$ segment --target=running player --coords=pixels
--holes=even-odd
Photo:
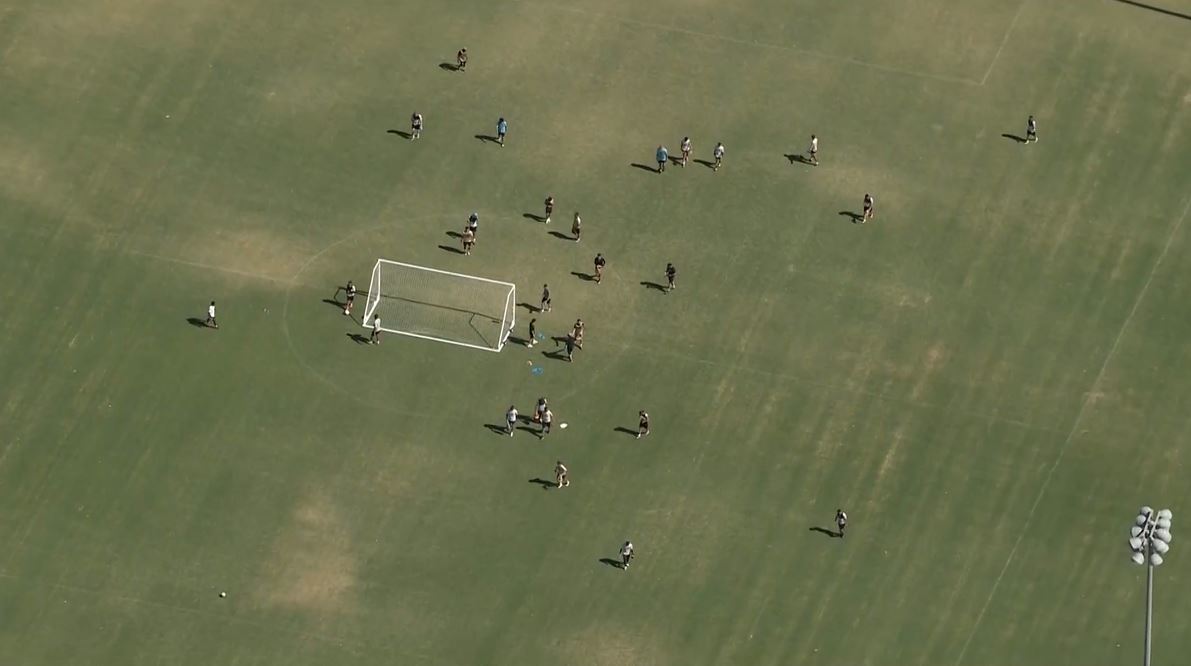
[[[423,127],[423,119],[420,113],[414,112],[411,117],[411,132],[410,139],[413,140],[420,138]]]
[[[576,347],[583,350],[582,343],[585,329],[582,319],[577,319],[573,327],[570,335],[574,339]]]
[[[457,53],[457,71],[465,71],[468,59],[467,49],[462,47]]]
[[[835,518],[839,538],[843,539],[848,518],[847,514],[842,509],[838,509]]]
[[[539,312],[550,312],[551,308],[551,293],[548,284],[544,284],[542,290]]]
[[[462,244],[465,255],[470,255],[476,239],[475,233],[472,228],[468,227],[464,231],[461,237]]]
[[[816,135],[812,134],[808,151],[810,161],[814,166],[818,166],[819,162],[817,157],[818,149],[818,140]]]
[[[569,362],[573,362],[573,354],[576,344],[575,339],[572,335],[568,334],[564,340],[566,355],[566,360]]]
[[[668,160],[668,151],[663,145],[659,145],[656,152],[656,160],[658,164],[658,173],[662,173],[665,171],[665,167]]]
[[[723,157],[725,152],[725,148],[721,141],[717,143],[713,151],[714,164],[713,171],[717,171],[721,168]]]
[[[545,223],[548,224],[550,223],[555,204],[553,196],[547,196],[544,202],[545,210]]]
[[[548,408],[542,413],[541,422],[541,429],[539,433],[539,437],[544,437],[550,433],[553,419],[553,412]]]
[[[555,471],[556,487],[561,488],[569,486],[568,470],[562,461],[557,461]]]
[[[571,231],[575,242],[580,242],[581,236],[582,220],[577,210],[574,215]]]
[[[346,301],[344,309],[344,315],[350,316],[357,290],[352,280],[349,280],[345,287],[345,299]]]
[[[681,153],[681,160],[680,164],[684,169],[689,160],[692,149],[692,144],[689,137],[684,137],[680,145]]]
[[[514,433],[515,428],[519,415],[517,410],[514,405],[510,405],[505,415],[506,427],[506,432],[508,436],[512,437]]]
[[[638,432],[636,436],[639,440],[640,437],[650,435],[650,416],[644,409],[639,412],[639,425]]]
[[[528,325],[528,337],[527,346],[532,347],[536,345],[537,337],[536,322],[536,318],[531,318]]]
[[[626,540],[620,551],[621,561],[621,569],[625,571],[628,569],[631,561],[634,557],[634,547],[631,541]]]
[[[214,301],[211,301],[208,307],[208,314],[205,323],[206,326],[217,329],[219,328],[216,317],[216,305]]]
[[[874,219],[875,215],[875,211],[874,207],[875,201],[874,197],[870,193],[865,193],[863,201],[863,213],[861,223],[865,223],[870,220]]]
[[[1025,143],[1036,142],[1038,141],[1036,122],[1034,115],[1029,115],[1027,122],[1027,130]]]
[[[533,423],[541,424],[543,415],[548,408],[548,400],[544,397],[540,397],[536,404],[534,413],[532,417]]]
[[[674,290],[676,287],[675,281],[676,277],[676,267],[671,263],[667,263],[665,274],[668,283],[667,292]]]
[[[507,133],[508,123],[503,117],[499,117],[497,125],[497,140],[502,148],[505,144],[505,137]]]
[[[606,264],[606,260],[601,253],[598,252],[594,260],[594,269],[595,271],[594,280],[597,284],[601,283],[604,269]]]
[[[375,314],[372,322],[372,330],[370,336],[370,344],[375,344],[379,345],[381,333],[381,321],[378,314]]]

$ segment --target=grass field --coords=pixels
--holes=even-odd
[[[1157,574],[1155,663],[1183,663],[1191,656],[1190,552],[1179,540],[1189,502],[1191,234],[1191,1],[1066,0],[734,0],[554,0],[343,0],[323,3],[148,0],[11,0],[0,13],[0,662],[16,665],[265,664],[1121,664],[1140,660],[1145,572],[1128,563],[1127,528],[1141,503],[1174,509],[1176,545]],[[588,322],[585,348],[571,365],[515,344],[496,355],[391,335],[377,348],[350,339],[363,331],[325,302],[347,278],[364,286],[378,256],[515,282],[523,302],[551,283],[555,310],[537,317],[544,334],[560,335],[577,316]],[[527,413],[542,394],[570,427],[543,440],[492,434],[511,401]],[[675,153],[684,134],[702,160],[723,140],[726,167],[716,174],[701,164],[649,174],[659,142]],[[547,193],[557,197],[556,232],[583,213],[583,243],[561,241],[532,219]],[[442,249],[472,209],[482,216],[477,252],[468,258]],[[603,563],[629,537],[639,556],[629,573]],[[864,226],[849,221],[866,190],[877,197],[878,219]],[[679,266],[679,289],[668,296],[650,288],[670,260]],[[653,415],[654,434],[639,441],[623,433],[643,407]],[[577,278],[598,250],[609,258],[602,286]],[[839,506],[852,516],[846,541],[821,534]],[[542,490],[559,457],[572,469],[570,489]],[[792,162],[814,132],[821,138],[820,168]],[[190,325],[212,298],[220,304],[220,331]],[[421,141],[396,136],[416,109],[427,121]],[[508,146],[483,142],[499,115],[510,119]],[[463,45],[472,55],[466,74],[440,68]],[[1040,143],[1018,144],[1028,113],[1038,115]]]

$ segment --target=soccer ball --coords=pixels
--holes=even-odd
[[[560,426],[561,429],[566,429],[568,426],[568,424],[566,423],[561,423]]]
[[[346,308],[345,308],[343,312],[344,315],[348,315],[350,314],[350,310]]]

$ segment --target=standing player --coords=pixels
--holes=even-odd
[[[595,271],[594,280],[597,284],[601,283],[604,269],[606,264],[606,260],[601,253],[598,252],[594,260],[594,269]]]
[[[556,487],[561,488],[569,486],[568,470],[562,461],[557,461],[555,471]]]
[[[574,215],[571,231],[575,242],[580,242],[582,220],[577,210]]]
[[[216,306],[215,301],[211,301],[208,307],[208,313],[204,325],[217,329],[219,328],[216,317]]]
[[[541,424],[542,418],[545,412],[548,408],[548,402],[546,397],[540,397],[537,402],[532,420],[535,423]]]
[[[816,135],[812,134],[808,151],[809,158],[813,166],[818,166],[819,162],[817,157],[818,149],[818,140]]]
[[[681,160],[680,164],[684,169],[689,160],[692,149],[692,144],[689,137],[684,137],[680,145],[681,153]]]
[[[668,161],[668,150],[663,145],[659,145],[656,151],[656,160],[658,164],[658,173],[664,173],[666,164]]]
[[[553,197],[548,195],[544,201],[545,211],[545,223],[548,224],[550,223],[552,215],[554,208],[555,202]]]
[[[569,362],[573,362],[573,354],[576,344],[576,340],[572,334],[568,334],[564,339],[564,342],[566,354],[566,360]]]
[[[501,147],[504,147],[505,143],[505,137],[507,133],[508,123],[503,117],[499,117],[497,125],[497,140]]]
[[[875,215],[875,208],[874,210],[875,199],[870,193],[865,193],[863,201],[863,213],[861,223],[865,223],[870,220],[874,219]]]
[[[470,255],[476,239],[475,233],[472,228],[468,227],[464,231],[461,237],[462,244],[465,255]]]
[[[465,71],[468,59],[467,48],[461,48],[457,53],[457,71],[461,72]]]
[[[671,263],[667,263],[665,274],[667,281],[667,292],[674,290],[676,286],[675,282],[676,278],[676,267]]]
[[[621,562],[621,569],[625,571],[628,569],[631,561],[634,557],[634,547],[631,541],[626,540],[626,541],[620,550]]]
[[[636,436],[639,440],[640,437],[650,435],[650,416],[644,409],[639,412],[639,428]]]
[[[512,437],[514,433],[515,428],[519,415],[517,410],[514,405],[510,405],[505,415],[506,427],[506,432],[508,436]]]
[[[352,280],[349,280],[345,287],[345,299],[346,301],[344,309],[344,315],[350,316],[357,290]]]
[[[535,346],[537,339],[536,318],[531,318],[528,325],[528,340],[526,346],[531,347]]]
[[[713,156],[714,160],[713,171],[717,171],[721,168],[723,157],[725,152],[725,148],[721,141],[717,143],[713,151]]]
[[[581,318],[576,320],[571,332],[570,335],[573,339],[577,348],[583,349],[582,344],[585,328],[584,324]]]
[[[845,534],[845,529],[848,519],[847,514],[841,509],[837,509],[835,520],[837,526],[839,538],[843,539]]]
[[[1027,129],[1025,143],[1036,142],[1038,141],[1036,122],[1034,115],[1029,115],[1027,122]]]
[[[544,284],[542,289],[541,300],[539,308],[539,312],[550,312],[551,308],[551,293],[548,284]]]
[[[372,330],[370,336],[370,344],[375,344],[379,345],[381,333],[381,321],[378,314],[375,314],[372,322]]]
[[[553,412],[548,408],[542,413],[541,422],[541,429],[539,433],[539,438],[546,436],[550,433],[553,419]]]
[[[471,231],[473,235],[478,235],[478,215],[476,212],[472,212],[469,217],[466,226],[466,230]]]
[[[413,140],[420,138],[423,127],[423,119],[420,113],[414,112],[411,117],[411,130],[410,139]]]

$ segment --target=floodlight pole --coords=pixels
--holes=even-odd
[[[1152,551],[1152,547],[1147,545],[1146,549],[1147,565],[1146,613],[1145,622],[1144,649],[1144,666],[1150,666],[1151,662],[1151,633],[1153,609],[1153,592],[1154,572],[1155,566],[1149,562],[1149,557]]]
[[[1132,561],[1147,568],[1146,592],[1146,607],[1143,662],[1144,666],[1150,666],[1152,647],[1154,569],[1163,563],[1163,555],[1169,551],[1171,540],[1170,531],[1173,515],[1169,509],[1155,510],[1148,506],[1143,506],[1140,510],[1131,529],[1130,547],[1133,552]]]

